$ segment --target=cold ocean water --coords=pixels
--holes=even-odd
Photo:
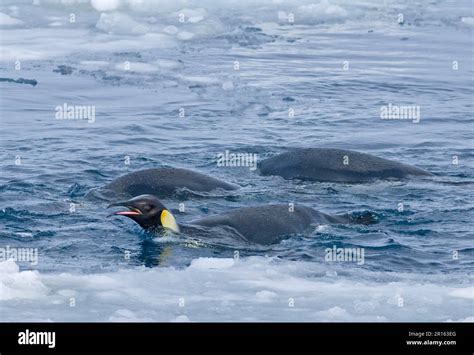
[[[0,0],[0,257],[0,321],[474,321],[473,166],[473,10],[471,1],[184,1],[18,1]],[[240,207],[269,203],[301,203],[329,214],[373,212],[379,222],[372,225],[320,225],[309,235],[295,236],[271,246],[216,244],[185,237],[150,237],[128,218],[107,218],[106,202],[85,198],[87,193],[128,172],[162,165],[192,169],[241,186],[237,191],[204,194],[181,190],[163,203],[175,211],[182,202],[186,211],[175,214],[180,223]],[[333,147],[357,150],[424,168],[435,175],[429,178],[361,184],[315,183],[260,176],[248,167],[217,166],[215,157],[226,152],[256,154],[260,160],[295,147]],[[418,119],[381,119],[381,110],[389,105],[419,107]],[[364,261],[327,261],[327,248],[362,248]],[[93,107],[95,114],[87,119],[57,119],[57,106]],[[8,251],[30,248],[38,253],[36,261],[5,257]]]

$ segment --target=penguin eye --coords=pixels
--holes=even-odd
[[[147,212],[151,210],[151,206],[149,205],[144,205],[142,209],[143,209],[144,212]]]

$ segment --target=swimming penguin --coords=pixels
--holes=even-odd
[[[314,225],[331,223],[342,224],[352,223],[367,224],[374,223],[373,215],[364,215],[355,217],[347,214],[334,216],[323,213],[306,206],[297,205],[292,209],[286,204],[274,204],[258,206],[239,208],[229,212],[196,220],[190,222],[190,226],[198,226],[212,228],[230,229],[247,242],[264,245],[275,243],[287,236],[309,232],[314,229]],[[130,218],[147,230],[152,230],[160,227],[179,233],[181,229],[173,215],[160,201],[155,195],[141,195],[126,201],[112,204],[107,207],[121,206],[129,209],[116,212],[112,215],[122,215]]]
[[[325,182],[338,182],[359,183],[368,182],[378,179],[402,179],[411,175],[418,176],[428,176],[432,174],[422,169],[393,161],[377,157],[369,154],[340,149],[312,148],[305,148],[291,151],[263,160],[259,166],[259,172],[263,175],[279,175],[286,179],[297,179],[318,181]]]
[[[175,191],[181,188],[186,188],[194,192],[209,192],[217,189],[230,190],[235,190],[239,187],[206,175],[191,170],[176,168],[153,168],[151,169],[141,170],[124,175],[114,180],[99,190],[100,194],[105,197],[122,198],[129,198],[135,196],[149,193],[162,198],[170,197]]]

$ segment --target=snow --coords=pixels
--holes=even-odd
[[[200,258],[193,260],[188,268],[159,267],[153,268],[138,267],[100,274],[45,274],[34,271],[21,271],[11,259],[0,263],[0,310],[4,321],[171,321],[175,322],[190,321],[412,321],[472,321],[472,287],[434,284],[441,277],[433,276],[431,280],[425,275],[423,281],[415,276],[391,277],[396,281],[386,282],[382,273],[377,277],[382,280],[377,282],[361,278],[357,281],[350,277],[326,277],[321,266],[307,262],[282,262],[271,258],[259,257],[242,258],[238,259]],[[75,307],[69,305],[72,297],[75,301]]]

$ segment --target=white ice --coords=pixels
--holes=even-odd
[[[44,274],[36,271],[20,271],[17,265],[11,260],[0,263],[0,313],[4,321],[245,321],[473,321],[473,289],[468,278],[461,284],[450,284],[440,276],[394,275],[370,272],[361,269],[357,276],[325,276],[327,268],[315,263],[282,261],[263,257],[249,257],[238,260],[230,259],[200,258],[193,260],[188,268],[158,267],[153,268],[137,267],[99,274],[63,273]]]

